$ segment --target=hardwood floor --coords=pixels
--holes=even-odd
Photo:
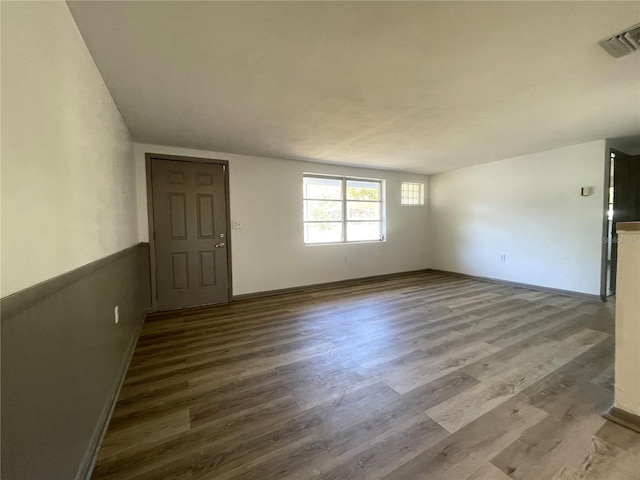
[[[390,279],[250,300],[184,313],[156,315],[146,320],[92,478],[127,480],[158,479],[192,480],[263,479],[512,480],[640,480],[640,435],[604,420],[600,415],[612,402],[614,326],[611,305],[436,273],[421,273]]]

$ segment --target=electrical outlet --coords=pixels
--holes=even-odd
[[[115,324],[118,324],[119,322],[119,306],[115,306],[114,311],[114,316]]]
[[[232,228],[235,229],[241,229],[242,227],[241,222],[237,221],[233,220],[235,221],[232,221]]]
[[[507,261],[506,260],[506,256],[507,255],[503,254],[500,256],[500,260],[503,262]]]

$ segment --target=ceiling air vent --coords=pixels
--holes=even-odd
[[[632,27],[609,38],[599,42],[599,45],[611,55],[614,57],[618,58],[640,49],[640,23]]]

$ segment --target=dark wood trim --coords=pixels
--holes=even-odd
[[[591,301],[598,302],[604,301],[598,295],[578,292],[535,285],[498,279],[488,277],[478,276],[460,273],[434,269],[432,269],[433,272],[457,276],[489,282],[504,285],[512,286],[550,293],[569,296]]]
[[[3,321],[10,318],[21,311],[36,303],[40,302],[50,296],[69,285],[79,281],[87,276],[129,254],[134,250],[140,248],[144,244],[137,244],[132,246],[57,276],[0,299],[1,317]]]
[[[89,454],[83,460],[83,464],[80,469],[79,479],[90,480],[96,463],[98,458],[100,448],[108,429],[109,423],[111,419],[124,383],[125,377],[133,356],[137,342],[143,327],[146,315],[143,312],[143,318],[138,327],[135,334],[131,339],[128,346],[124,361],[120,370],[120,379],[116,388],[112,393],[106,408],[103,411],[100,417],[98,425],[97,434],[91,440],[91,446],[92,450],[88,450]]]
[[[151,173],[151,164],[152,160],[178,161],[181,162],[196,163],[215,164],[224,166],[224,179],[225,189],[227,241],[227,265],[228,299],[229,302],[233,300],[232,262],[232,249],[231,228],[230,205],[229,160],[227,160],[184,156],[164,154],[158,154],[146,152],[145,157],[146,182],[147,192],[147,205],[149,236],[150,254],[151,292],[152,311],[157,311],[157,286],[156,282],[157,270],[155,262],[155,248],[153,214],[153,197]]]
[[[150,279],[151,301],[151,311],[157,311],[157,291],[156,276],[155,247],[155,242],[153,220],[153,207],[151,169],[151,161],[150,154],[146,152],[145,157],[146,187],[147,199],[148,230],[150,258]]]
[[[617,424],[632,430],[636,432],[640,433],[640,416],[631,413],[614,406],[611,406],[603,415],[603,417]]]
[[[389,274],[384,274],[329,282],[307,285],[298,286],[280,289],[256,292],[245,294],[236,295],[232,300],[238,301],[275,296],[292,293],[309,292],[321,290],[329,288],[344,286],[351,286],[366,283],[372,281],[386,280],[391,279],[414,275],[418,273],[426,273],[432,271],[429,269],[419,269],[421,270],[408,271]]]

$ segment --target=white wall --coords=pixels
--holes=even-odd
[[[5,296],[133,245],[137,241],[132,147],[127,129],[64,2],[2,2],[2,107],[1,153],[2,157],[2,283],[1,296]]]
[[[640,417],[640,361],[640,222],[626,224],[618,227],[618,261],[616,303],[616,347],[615,370],[615,406],[625,411]],[[634,225],[637,230],[630,230]]]
[[[599,295],[603,221],[605,141],[602,140],[509,159],[439,174],[431,177],[431,268],[590,294]],[[595,190],[591,196],[580,197],[581,186],[590,186]],[[506,255],[506,261],[500,261],[501,255]]]
[[[140,241],[148,241],[147,201],[145,171],[145,152],[160,153],[229,160],[230,186],[230,208],[232,220],[239,222],[243,228],[231,230],[233,273],[233,290],[235,295],[383,274],[428,268],[427,241],[428,207],[400,207],[400,181],[415,181],[424,183],[428,190],[428,178],[424,176],[320,164],[147,145],[135,144],[139,237]],[[387,241],[363,244],[310,246],[303,245],[302,204],[302,176],[305,172],[358,176],[386,180]]]

